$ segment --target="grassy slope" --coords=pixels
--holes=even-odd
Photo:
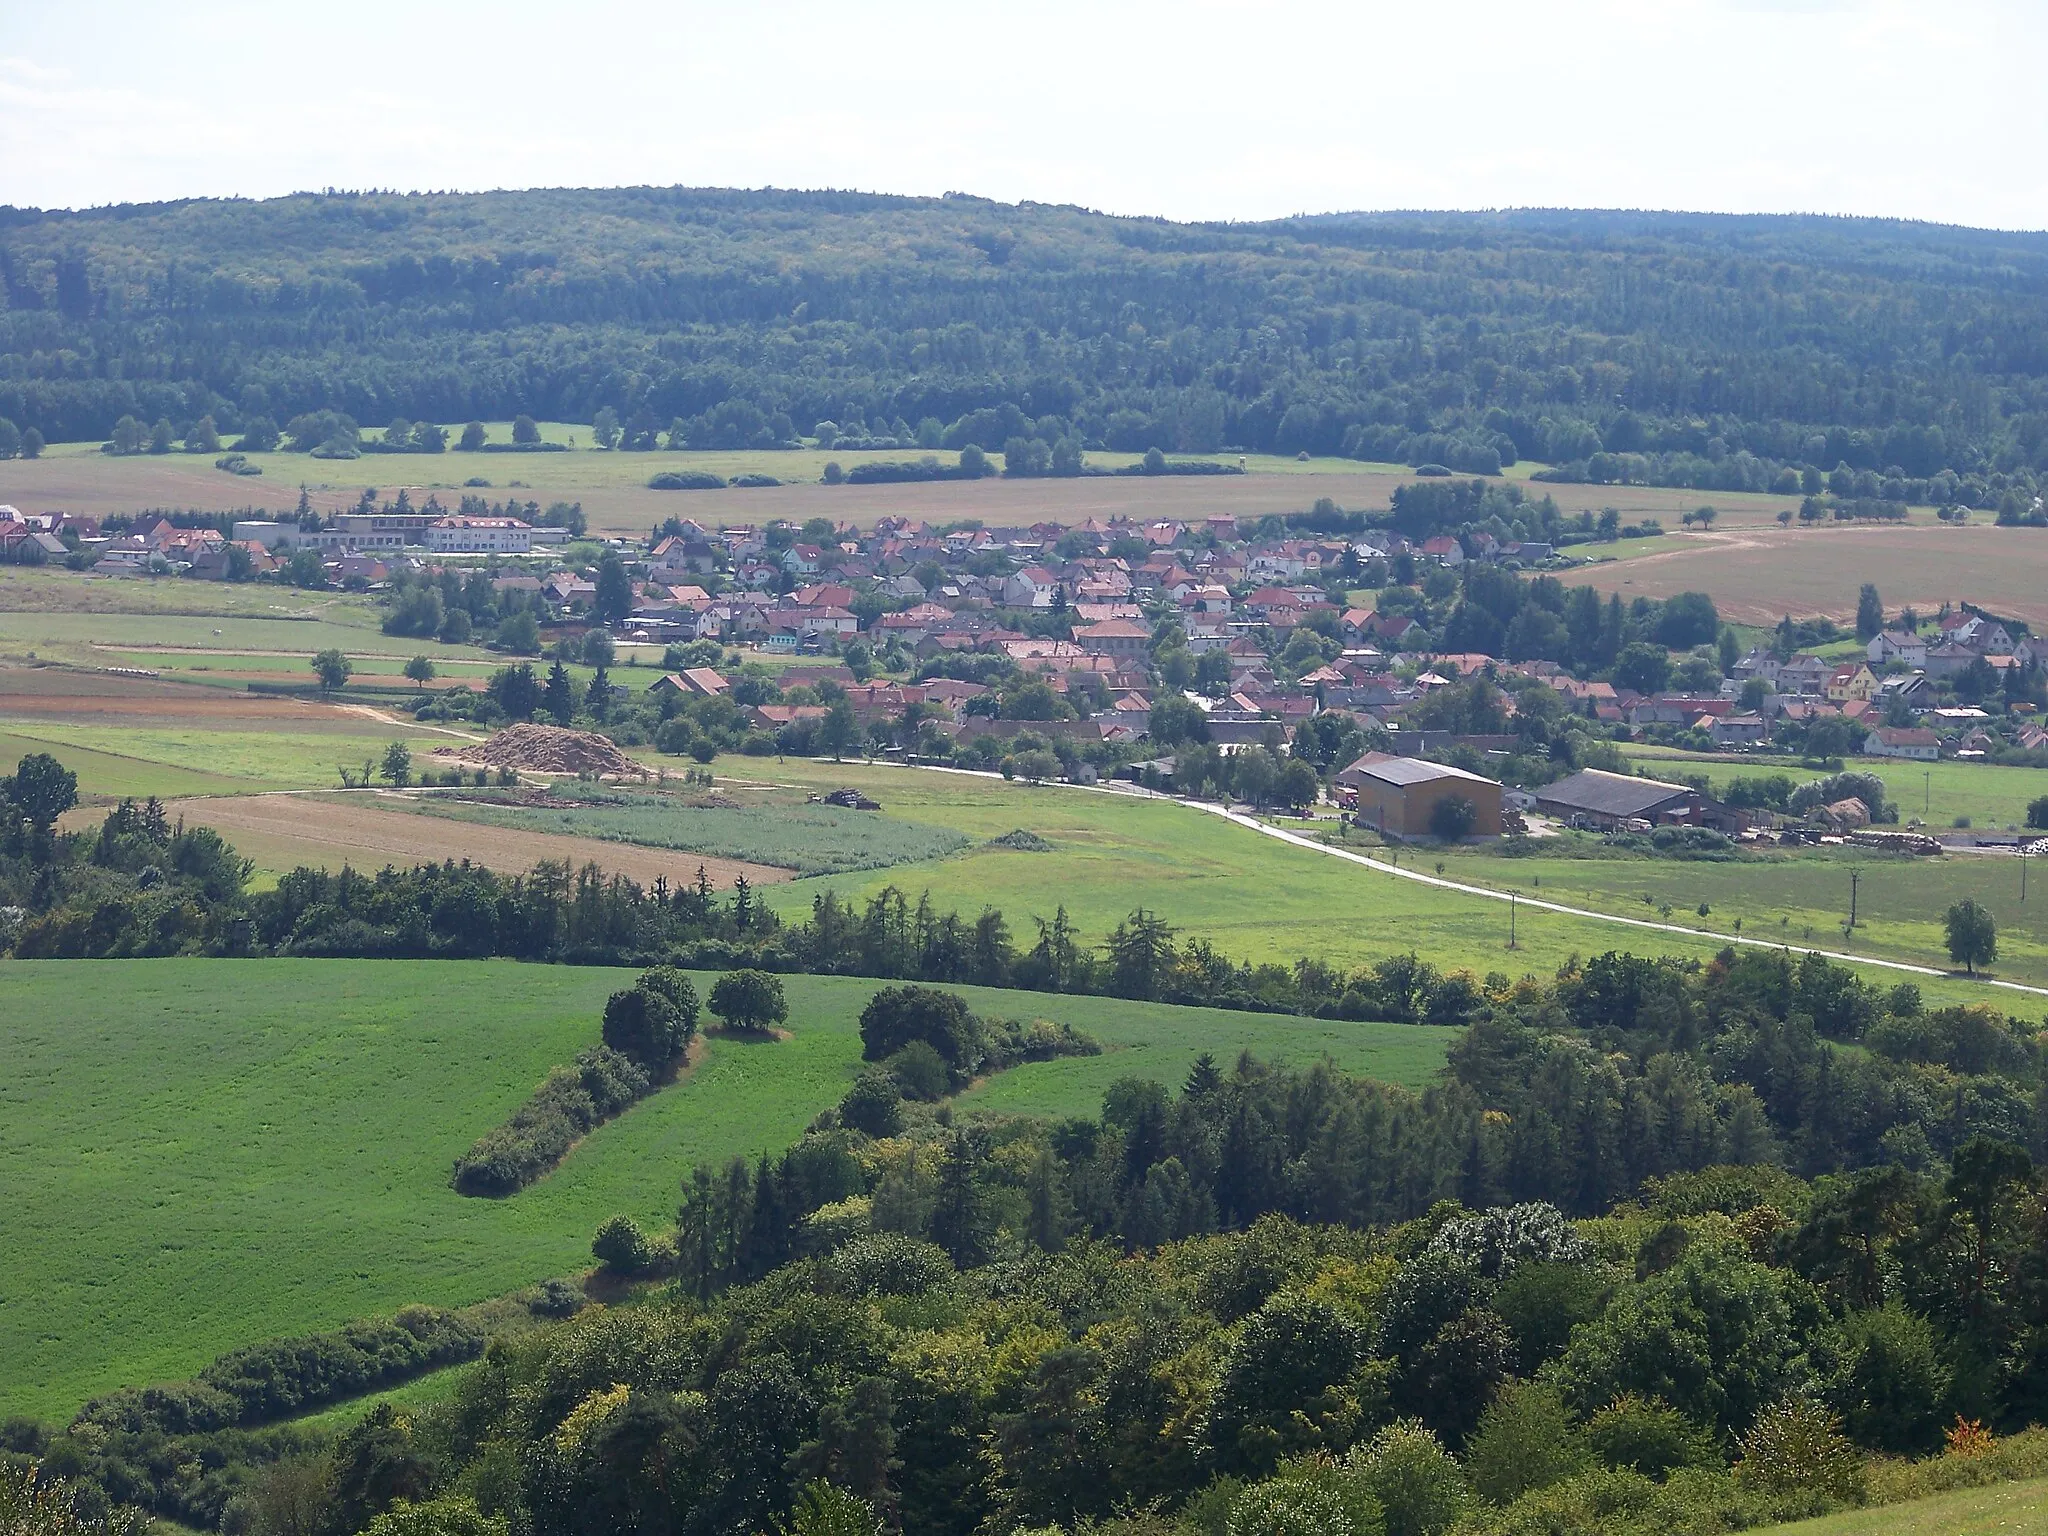
[[[1758,1530],[1755,1536],[2024,1536],[2028,1533],[2048,1532],[2048,1480],[2032,1480],[1949,1492],[1920,1500],[1853,1511]]]
[[[597,1039],[597,1017],[618,971],[464,963],[177,960],[145,962],[10,962],[0,969],[0,1057],[11,1064],[0,1093],[0,1253],[0,1412],[66,1413],[96,1390],[190,1372],[223,1348],[419,1301],[461,1304],[585,1266],[593,1227],[617,1210],[660,1224],[672,1219],[678,1180],[696,1160],[783,1146],[842,1093],[858,1062],[857,1014],[877,983],[853,979],[789,978],[793,1040],[762,1045],[716,1040],[693,1077],[598,1131],[549,1179],[509,1201],[463,1200],[446,1187],[452,1158],[522,1100],[547,1069]],[[984,1089],[979,1102],[1004,1111],[1082,1112],[1117,1074],[1181,1077],[1199,1049],[1310,1060],[1327,1049],[1346,1067],[1419,1084],[1442,1062],[1443,1034],[1393,1026],[1329,1026],[1305,1020],[969,990],[974,1007],[995,1015],[1059,1017],[1119,1048],[1091,1061],[1024,1067]]]

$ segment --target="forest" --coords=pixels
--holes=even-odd
[[[537,418],[606,423],[605,439],[632,446],[772,447],[800,436],[880,448],[1044,443],[1046,470],[1075,465],[1072,447],[1339,454],[1485,473],[1530,458],[1559,478],[1785,492],[1842,472],[1848,495],[1989,505],[2030,494],[2048,444],[2048,238],[1872,220],[1540,212],[1347,216],[1253,225],[1188,225],[1037,204],[816,192],[636,188],[410,195],[340,193],[62,211],[0,208],[1,445],[106,438],[116,452],[218,436],[352,456],[367,425]]]

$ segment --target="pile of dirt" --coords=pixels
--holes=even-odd
[[[620,777],[647,777],[647,770],[607,738],[599,734],[534,724],[516,724],[492,735],[482,744],[439,751],[491,767],[555,774],[590,774]]]

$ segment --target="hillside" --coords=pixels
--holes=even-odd
[[[672,430],[691,447],[772,446],[829,423],[843,440],[887,446],[1002,449],[1013,436],[1125,449],[1305,451],[1476,469],[1533,458],[1573,476],[1726,490],[1784,488],[1787,469],[1869,471],[1856,493],[1991,504],[2026,491],[2048,452],[2048,237],[1860,220],[1544,212],[1339,216],[1260,226],[1199,226],[975,199],[637,188],[407,196],[337,194],[48,212],[0,209],[0,415],[53,441],[101,438],[126,414],[182,434],[206,413],[225,434],[330,409],[361,423],[530,416],[582,422],[611,407],[632,444]]]

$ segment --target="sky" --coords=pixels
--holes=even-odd
[[[2038,66],[2048,55],[2048,2],[2028,0],[1358,0],[1338,4],[1041,0],[1032,6],[885,0],[529,4],[524,0],[361,0],[332,13],[321,7],[141,0],[0,1],[0,204],[59,207],[212,195],[263,197],[326,187],[420,190],[627,184],[823,187],[929,194],[951,190],[1185,219],[1257,219],[1334,210],[1552,206],[1871,214],[2015,229],[2048,228],[2048,124]]]

